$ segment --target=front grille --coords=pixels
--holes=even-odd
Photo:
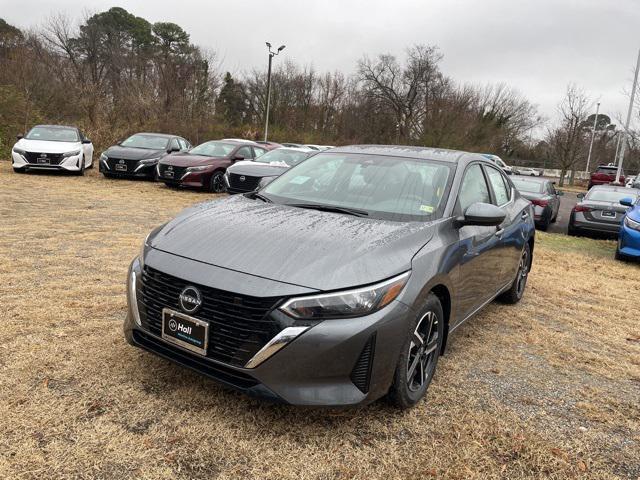
[[[229,179],[230,189],[236,192],[249,192],[254,190],[258,188],[258,185],[262,177],[259,177],[229,173]],[[242,177],[245,180],[241,180]]]
[[[185,172],[187,167],[181,167],[162,164],[159,164],[159,178],[177,181],[181,179]],[[173,172],[173,177],[167,177],[166,172],[170,170],[174,171]]]
[[[58,153],[58,154],[45,153],[37,152],[25,152],[25,157],[28,163],[35,164],[44,164],[37,159],[42,158],[42,159],[46,158],[50,165],[59,165],[63,159],[62,154]]]
[[[193,369],[200,373],[235,387],[245,389],[252,387],[259,384],[253,377],[225,366],[208,361],[203,358],[189,354],[178,348],[164,342],[159,341],[153,337],[138,330],[133,330],[133,337],[135,342],[145,348],[172,361]]]
[[[113,171],[117,173],[132,173],[138,165],[138,160],[133,160],[113,158],[109,157],[107,161],[109,168]],[[118,170],[116,169],[116,165],[126,165],[127,167],[126,171]]]
[[[355,386],[364,393],[368,393],[374,353],[375,349],[375,332],[369,339],[365,345],[353,369],[350,377]]]
[[[141,319],[145,328],[155,335],[161,336],[161,312],[164,307],[179,311],[179,295],[186,286],[194,286],[200,290],[202,297],[202,305],[199,311],[191,316],[209,322],[209,347],[207,357],[236,366],[243,366],[270,340],[281,330],[276,323],[267,315],[281,298],[261,298],[247,296],[194,284],[145,266],[142,277],[141,300],[142,306]]]

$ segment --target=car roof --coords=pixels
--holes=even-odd
[[[149,132],[137,132],[133,134],[131,134],[131,136],[136,135],[142,135],[155,136],[167,138],[177,137],[181,138],[183,138],[178,135],[170,134],[159,133]]]
[[[351,145],[353,146],[334,147],[329,153],[344,153],[363,154],[391,156],[405,158],[431,160],[442,161],[452,163],[458,163],[462,160],[480,160],[490,164],[483,155],[461,151],[429,147],[411,146],[385,145]]]
[[[513,178],[540,183],[551,182],[551,180],[544,178],[529,176],[515,175],[510,176]]]
[[[617,186],[619,185],[595,185],[589,190],[598,190],[619,191],[627,191],[634,190],[639,191],[635,189],[631,189],[627,188],[623,185]]]
[[[271,150],[270,152],[276,151],[283,152],[289,151],[307,153],[315,153],[316,151],[312,149],[304,147],[282,147]]]
[[[67,125],[57,125],[41,124],[37,124],[39,125],[35,125],[31,128],[42,127],[50,128],[69,129],[73,129],[78,130],[78,127]]]

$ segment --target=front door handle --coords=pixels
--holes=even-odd
[[[523,220],[524,219],[527,219],[529,217],[529,213],[527,212],[523,212],[521,216]]]
[[[503,233],[504,235],[505,229],[503,228],[499,228],[499,226],[495,233],[496,236],[498,237],[502,237]]]

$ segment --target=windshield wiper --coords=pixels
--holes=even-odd
[[[272,203],[272,200],[261,194],[256,191],[252,191],[254,192],[249,192],[245,194],[245,197],[252,199],[259,199],[266,203]]]
[[[287,204],[285,205],[300,208],[304,208],[322,211],[331,212],[342,213],[360,217],[364,217],[370,215],[366,211],[344,207],[337,206],[326,204],[321,204],[304,203],[300,204]]]

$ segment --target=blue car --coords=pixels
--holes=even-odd
[[[619,233],[619,237],[615,257],[618,260],[640,259],[640,198],[636,199],[631,196],[620,199],[620,204],[630,207],[622,221]]]

